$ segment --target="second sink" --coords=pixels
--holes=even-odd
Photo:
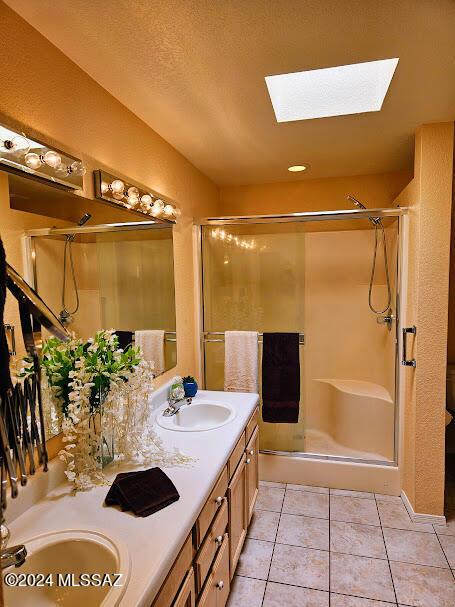
[[[56,605],[68,607],[78,607],[82,604],[86,607],[113,607],[119,605],[129,577],[129,556],[125,548],[119,546],[100,533],[88,531],[61,531],[40,536],[25,542],[28,554],[25,562],[21,567],[4,570],[4,579],[11,573],[25,578],[24,584],[8,587],[8,583],[4,584],[5,601],[7,605],[26,607],[46,607]],[[96,574],[95,578],[84,579],[83,574]]]
[[[190,405],[182,407],[176,414],[170,417],[164,417],[161,411],[157,417],[157,423],[162,427],[170,430],[192,432],[211,430],[225,425],[233,420],[236,415],[235,411],[225,403],[220,403],[204,401],[197,401]]]

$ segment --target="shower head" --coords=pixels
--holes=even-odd
[[[89,213],[85,213],[81,218],[78,223],[78,226],[82,227],[85,223],[91,219],[92,215]]]
[[[347,199],[353,203],[356,207],[362,209],[366,209],[366,206],[353,196],[354,195],[348,194],[347,197]]]
[[[347,194],[347,199],[353,203],[357,208],[366,210],[367,208],[366,206],[351,194]],[[378,217],[369,217],[369,219],[373,225],[380,225],[382,220]]]

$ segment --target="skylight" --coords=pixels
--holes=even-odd
[[[277,121],[284,122],[379,111],[382,105],[399,60],[394,58],[314,70],[269,76],[265,78]]]

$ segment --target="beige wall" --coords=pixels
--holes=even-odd
[[[350,193],[356,196],[368,206],[377,208],[390,206],[397,195],[413,177],[411,173],[404,171],[392,173],[354,176],[323,179],[307,179],[294,182],[286,182],[252,185],[225,187],[220,188],[220,213],[228,215],[249,214],[259,213],[264,214],[274,214],[282,212],[312,211],[350,208],[351,204],[346,199],[346,195]]]
[[[447,341],[448,291],[453,164],[454,123],[423,125],[416,134],[414,179],[396,200],[398,204],[410,207],[409,220],[408,273],[407,306],[403,312],[402,326],[417,325],[417,334],[409,356],[416,357],[417,369],[403,368],[401,374],[405,400],[403,420],[402,463],[402,486],[415,512],[442,515],[444,507],[444,445],[445,427],[444,423]]]
[[[449,314],[448,337],[448,364],[455,364],[455,171],[453,175],[452,200],[452,216],[451,243],[450,266],[449,297]]]
[[[28,24],[4,4],[0,3],[2,78],[0,90],[0,120],[10,126],[23,126],[31,136],[35,136],[83,158],[88,170],[85,195],[92,196],[91,170],[106,167],[119,176],[125,176],[144,184],[178,203],[183,212],[182,220],[175,230],[174,244],[176,287],[176,306],[178,345],[178,373],[193,373],[196,369],[196,347],[192,247],[191,216],[212,214],[217,210],[218,194],[216,186],[170,145],[107,92]],[[7,211],[4,191],[1,199],[0,232],[5,241],[8,257],[19,271],[23,271],[18,237],[24,229],[49,225],[49,218],[38,219],[32,215],[18,211]],[[160,378],[160,383],[176,372],[172,370]]]

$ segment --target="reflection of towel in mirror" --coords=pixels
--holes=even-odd
[[[247,392],[258,393],[258,333],[251,331],[225,331],[225,378],[224,387],[225,391],[236,392]]]
[[[153,371],[155,376],[159,375],[165,371],[165,361],[164,342],[165,330],[141,330],[135,332],[135,345],[141,347],[145,361],[153,363],[154,367]]]

